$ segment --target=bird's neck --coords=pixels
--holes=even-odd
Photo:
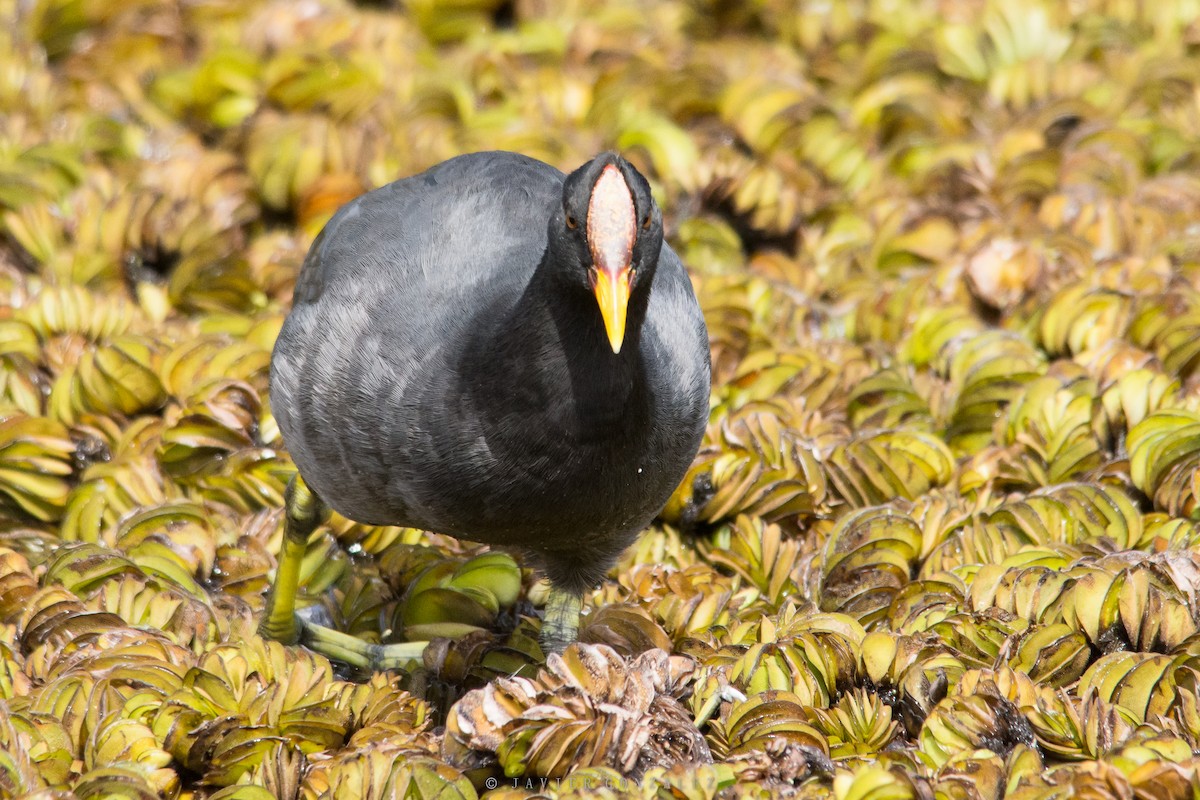
[[[645,293],[632,298],[627,313],[625,336],[620,354],[612,351],[595,298],[587,292],[567,284],[547,269],[538,269],[514,309],[489,328],[488,339],[478,351],[485,363],[479,364],[496,394],[492,408],[510,414],[553,415],[551,423],[583,439],[615,436],[625,430],[646,401],[644,371],[639,346],[647,305]]]
[[[609,380],[634,372],[639,359],[639,347],[646,310],[645,297],[640,294],[630,298],[620,352],[614,353],[595,295],[577,286],[542,277],[545,288],[537,293],[545,305],[543,313],[553,320],[557,341],[581,363],[587,363],[598,376]]]

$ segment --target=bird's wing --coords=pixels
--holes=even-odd
[[[710,381],[710,356],[705,322],[686,269],[672,249],[664,243],[651,295],[647,321],[650,329],[644,336],[649,345],[660,352],[647,358],[649,364],[665,365],[669,372],[656,378],[680,398],[680,407],[707,406]]]

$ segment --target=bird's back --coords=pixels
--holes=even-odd
[[[395,502],[388,502],[378,482],[405,479],[382,442],[387,424],[404,422],[404,408],[420,401],[416,391],[453,369],[457,351],[471,334],[469,309],[515,302],[532,275],[545,244],[548,212],[561,193],[562,173],[546,164],[512,153],[481,153],[462,156],[364,195],[338,211],[314,243],[299,274],[291,312],[276,343],[271,370],[271,405],[291,454],[309,485],[339,512],[364,522],[421,524],[422,519],[396,519]]]

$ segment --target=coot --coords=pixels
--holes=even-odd
[[[461,156],[364,195],[339,210],[316,239],[301,269],[290,314],[275,346],[271,367],[271,406],[300,474],[288,489],[285,547],[262,627],[265,635],[310,646],[353,663],[375,666],[420,652],[412,647],[378,650],[294,618],[294,597],[303,545],[327,506],[362,523],[410,526],[524,551],[546,572],[552,586],[543,627],[543,643],[557,650],[576,637],[581,599],[665,503],[697,452],[707,417],[710,376],[707,331],[685,268],[663,238],[662,217],[643,175],[616,153],[603,153],[570,174],[516,153],[488,152]]]

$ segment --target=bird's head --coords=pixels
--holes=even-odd
[[[663,232],[661,212],[652,198],[648,182],[633,166],[615,153],[607,152],[599,155],[566,177],[561,209],[551,221],[551,238],[573,282],[583,286],[594,295],[613,353],[619,353],[626,336],[626,319],[632,298],[648,291],[662,246]]]

